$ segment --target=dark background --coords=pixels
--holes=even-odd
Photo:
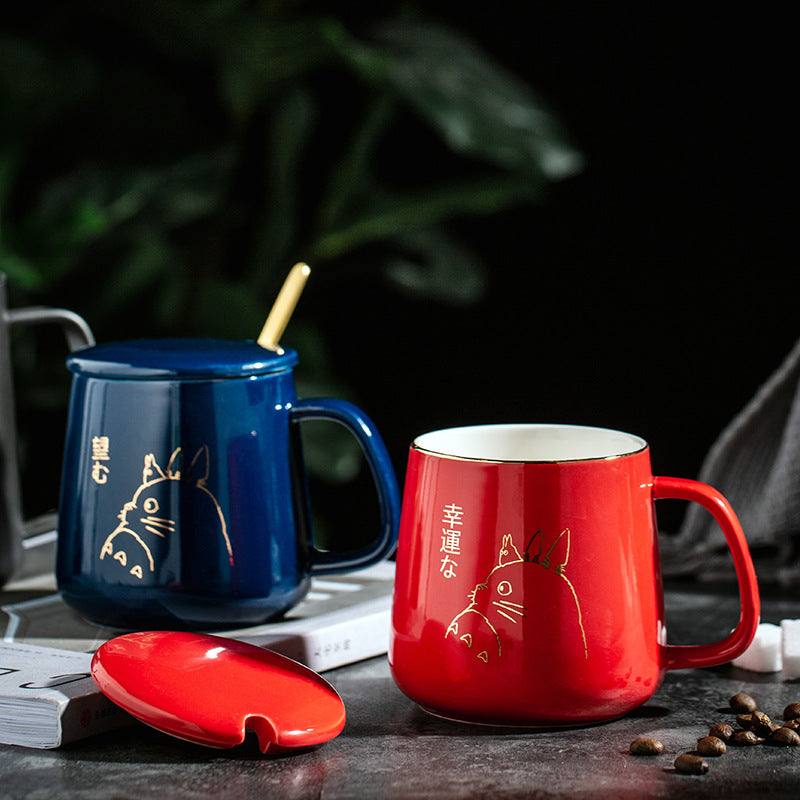
[[[789,206],[796,170],[790,113],[794,92],[786,21],[763,6],[746,14],[682,14],[667,6],[627,4],[626,9],[568,4],[528,5],[522,18],[505,8],[462,7],[455,19],[510,69],[523,76],[557,109],[587,162],[582,174],[554,187],[544,205],[462,225],[461,233],[479,249],[491,271],[485,299],[468,310],[425,306],[392,298],[378,286],[332,285],[319,294],[311,284],[305,302],[328,321],[337,366],[358,389],[359,401],[378,421],[402,475],[407,442],[420,432],[449,425],[511,421],[555,421],[616,427],[643,435],[651,443],[654,472],[694,478],[712,441],[786,356],[798,336],[798,280],[789,227]],[[680,512],[671,510],[665,524],[675,527]]]
[[[323,332],[331,370],[380,427],[402,482],[408,445],[419,432],[452,425],[513,421],[582,423],[620,428],[642,435],[651,443],[654,472],[694,478],[712,441],[784,358],[797,338],[798,282],[788,216],[795,185],[795,130],[789,119],[797,98],[788,21],[764,3],[746,13],[685,11],[659,4],[499,4],[427,5],[426,13],[471,37],[500,64],[529,83],[554,108],[586,162],[580,174],[551,187],[541,204],[451,223],[451,229],[481,256],[488,276],[484,295],[472,305],[461,306],[402,295],[389,285],[380,271],[315,269],[302,299],[302,312]],[[419,182],[438,169],[438,152],[427,134],[408,120],[383,145],[380,156],[385,173]],[[80,275],[65,300],[94,326],[100,310],[82,302]],[[357,4],[327,4],[356,33],[367,15]],[[361,525],[359,503],[348,503],[341,525]],[[148,335],[148,312],[142,308],[134,333]],[[290,325],[283,342],[305,354]],[[333,500],[338,487],[318,490]],[[133,321],[120,320],[129,336]],[[678,525],[678,515],[668,518],[667,527]],[[41,486],[40,469],[30,483]]]

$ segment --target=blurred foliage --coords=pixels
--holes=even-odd
[[[399,290],[446,303],[468,303],[479,297],[488,277],[478,257],[454,236],[447,223],[465,216],[495,214],[519,204],[540,202],[548,184],[578,172],[582,162],[550,110],[530,87],[503,69],[457,26],[426,18],[408,5],[347,15],[344,4],[263,0],[74,0],[70,3],[33,1],[0,10],[0,270],[8,275],[11,305],[45,304],[69,307],[87,318],[99,340],[147,335],[208,335],[255,338],[290,264],[302,259],[331,281],[363,274],[387,280]],[[302,302],[292,322],[292,340],[304,367],[304,394],[343,393],[324,355],[324,334],[303,314]],[[326,457],[340,458],[343,478],[351,469],[338,444],[321,446],[309,459],[335,473]],[[64,402],[58,387],[27,395],[26,407]]]

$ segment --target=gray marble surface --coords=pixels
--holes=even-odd
[[[800,748],[731,748],[723,757],[709,760],[710,772],[702,776],[677,775],[672,764],[677,755],[692,748],[714,722],[733,720],[727,698],[741,690],[754,696],[764,711],[777,718],[787,703],[800,699],[800,681],[784,681],[780,674],[762,675],[727,666],[709,669],[672,672],[649,702],[623,719],[597,726],[566,730],[515,730],[470,726],[437,719],[420,710],[395,687],[385,658],[378,658],[325,673],[344,699],[348,717],[345,729],[337,738],[316,749],[287,756],[263,757],[253,741],[225,752],[182,742],[139,725],[49,752],[0,745],[0,797],[32,800],[138,798],[404,798],[594,798],[797,797],[800,792]],[[720,637],[732,626],[737,616],[734,596],[676,590],[666,594],[671,643],[698,643]],[[764,622],[800,616],[800,600],[764,599]],[[666,749],[661,757],[634,757],[628,753],[629,742],[640,735],[660,738]]]

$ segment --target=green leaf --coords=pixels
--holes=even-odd
[[[543,186],[534,180],[525,178],[491,178],[483,180],[464,182],[443,187],[428,189],[383,202],[370,203],[366,213],[343,227],[322,235],[311,248],[315,257],[326,258],[337,257],[358,247],[395,236],[398,232],[423,229],[440,222],[462,215],[495,213],[521,202],[529,202],[540,198]]]
[[[236,162],[236,155],[232,145],[188,154],[161,171],[154,171],[150,177],[146,171],[141,174],[151,188],[151,192],[143,197],[144,201],[152,204],[150,211],[159,215],[164,228],[174,228],[202,220],[219,209],[225,203],[225,193],[228,188]]]
[[[322,18],[303,18],[290,20],[253,13],[240,15],[230,20],[216,43],[217,49],[215,55],[220,71],[220,83],[223,97],[234,119],[243,123],[260,107],[275,88],[319,65],[338,57],[332,42],[332,22]]]
[[[524,83],[497,64],[471,41],[449,29],[433,24],[394,20],[378,29],[375,45],[351,40],[342,45],[342,53],[367,80],[389,85],[437,130],[456,153],[483,159],[501,168],[554,180],[570,176],[581,168],[583,158],[570,144],[560,123],[541,98]]]
[[[431,228],[407,233],[397,237],[394,241],[399,246],[397,255],[389,259],[385,267],[389,279],[401,290],[413,297],[437,301],[449,305],[469,305],[482,297],[487,284],[487,276],[483,265],[477,254],[443,231]]]
[[[40,270],[31,262],[19,255],[0,248],[0,273],[5,273],[11,282],[16,284],[26,291],[37,292],[43,288],[46,282]]]
[[[319,207],[319,230],[327,231],[339,224],[354,202],[371,182],[371,173],[377,147],[381,137],[393,119],[396,102],[385,92],[369,101],[362,118],[352,137],[345,155],[335,164],[329,180],[325,196],[321,199]]]
[[[113,226],[119,226],[147,213],[157,218],[160,228],[169,229],[202,219],[218,207],[233,161],[232,149],[221,148],[216,150],[189,154],[173,163],[158,169],[120,164],[87,164],[47,183],[43,189],[40,201],[31,222],[39,227],[64,225],[94,235]]]
[[[165,250],[168,237],[185,226],[210,219],[224,204],[228,178],[233,163],[232,148],[222,148],[212,151],[188,154],[171,165],[157,169],[149,167],[132,168],[122,164],[87,164],[42,184],[37,202],[22,220],[4,234],[4,247],[16,254],[17,262],[8,266],[29,288],[55,284],[80,266],[84,267],[94,248],[101,244],[105,255],[115,267],[103,270],[94,290],[102,304],[99,308],[115,308],[123,301],[125,292],[134,291],[138,280],[149,282],[154,270],[169,262]],[[36,264],[35,270],[23,269],[24,264]]]
[[[174,255],[164,239],[150,231],[139,231],[133,247],[117,259],[112,281],[104,282],[97,287],[94,308],[99,319],[106,319],[131,311],[147,292],[158,294],[164,273],[175,268]]]
[[[253,242],[249,273],[253,287],[272,288],[278,280],[282,281],[290,265],[290,250],[296,239],[299,223],[298,219],[301,196],[301,171],[304,155],[317,118],[315,101],[310,93],[299,86],[289,92],[276,105],[267,138],[265,156],[267,160],[265,177],[266,201],[259,210],[253,230]]]
[[[340,35],[338,23],[332,19],[308,15],[281,13],[263,3],[248,3],[241,0],[217,0],[201,3],[194,0],[119,0],[100,6],[98,13],[161,54],[170,62],[210,66],[213,71],[215,88],[237,125],[245,123],[276,87],[337,55],[333,42]]]

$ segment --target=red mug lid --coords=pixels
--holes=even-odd
[[[217,636],[184,632],[154,631],[125,634],[102,644],[92,659],[91,672],[96,684],[107,697],[139,720],[161,731],[192,742],[220,748],[229,748],[244,742],[246,730],[254,730],[263,753],[318,745],[337,736],[345,724],[345,708],[337,692],[322,677],[303,665],[279,654],[248,643]]]

